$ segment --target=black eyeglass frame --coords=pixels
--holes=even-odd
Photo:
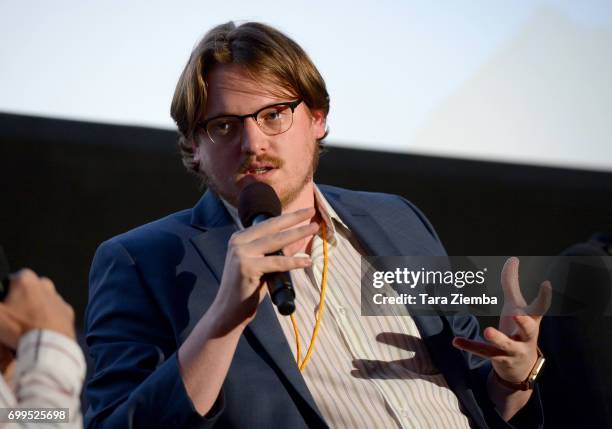
[[[267,109],[272,108],[278,106],[287,106],[291,109],[292,115],[293,115],[295,110],[303,101],[303,99],[299,99],[292,102],[286,102],[276,103],[262,107],[255,112],[250,114],[242,115],[220,115],[210,118],[198,123],[197,126],[205,131],[211,141],[215,143],[207,130],[207,126],[211,121],[222,118],[235,118],[241,120],[243,126],[244,128],[244,120],[248,118],[253,118],[262,131],[267,135],[257,120],[257,115],[263,111]],[[278,135],[283,133],[289,130],[293,123],[293,117],[292,118],[292,124],[283,132],[270,135]]]

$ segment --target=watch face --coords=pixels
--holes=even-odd
[[[542,368],[545,361],[545,360],[541,355],[536,362],[536,363],[529,377],[529,381],[534,382]]]
[[[535,366],[537,367],[535,372],[538,373],[540,372],[544,364],[545,360],[543,357],[541,357],[538,364]]]

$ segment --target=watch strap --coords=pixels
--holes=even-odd
[[[542,368],[545,361],[544,356],[539,347],[537,347],[537,358],[535,363],[531,370],[526,379],[521,382],[512,382],[505,380],[499,376],[495,370],[493,370],[494,375],[497,381],[502,385],[508,388],[515,390],[520,390],[524,391],[528,390],[533,389],[536,380]]]

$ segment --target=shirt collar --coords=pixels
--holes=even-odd
[[[327,240],[330,245],[336,245],[336,230],[335,223],[338,223],[348,230],[349,229],[325,198],[322,192],[321,192],[316,184],[314,184],[315,205],[320,215],[327,227]],[[240,220],[237,208],[236,208],[224,199],[219,197],[233,220],[240,230],[245,228]]]
[[[231,217],[234,222],[238,227],[241,230],[245,229],[239,217],[238,210],[232,205],[223,198],[220,195],[219,198],[227,210]]]

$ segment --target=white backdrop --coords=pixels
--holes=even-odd
[[[193,45],[212,26],[228,20],[259,20],[273,25],[289,34],[308,51],[327,81],[332,103],[329,143],[394,151],[565,166],[612,171],[612,1],[526,1],[476,0],[423,2],[380,0],[375,2],[298,0],[241,2],[236,0],[210,1],[38,1],[0,0],[0,111],[113,123],[173,128],[168,109],[176,81]]]

